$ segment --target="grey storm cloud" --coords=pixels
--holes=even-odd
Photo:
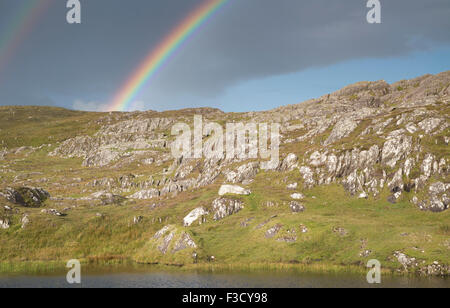
[[[214,94],[232,84],[244,80],[300,71],[311,67],[324,66],[346,60],[361,58],[377,58],[402,55],[416,50],[423,50],[434,44],[448,43],[450,39],[450,2],[446,0],[408,1],[396,0],[382,1],[382,24],[368,24],[366,20],[368,9],[364,0],[331,1],[325,0],[303,1],[295,0],[243,0],[230,3],[228,9],[212,28],[207,30],[175,60],[168,70],[164,72],[160,85],[170,88],[174,86],[187,92],[196,91],[206,94]]]
[[[217,96],[229,87],[243,81],[300,71],[314,67],[321,67],[347,60],[366,58],[379,58],[402,55],[450,42],[450,0],[381,0],[382,10],[382,24],[367,24],[367,0],[229,0],[227,4],[183,45],[141,94],[143,100],[152,95],[150,91],[156,92],[159,98],[170,98],[187,94],[192,96],[207,97]],[[127,1],[111,0],[82,0],[82,25],[68,25],[65,21],[65,1],[55,1],[26,39],[15,52],[14,58],[0,74],[0,105],[19,104],[22,96],[28,96],[27,103],[35,96],[38,102],[52,100],[69,107],[76,99],[105,103],[124,82],[135,68],[169,31],[193,9],[203,1],[197,0],[131,0]],[[21,1],[1,0],[0,25],[4,27],[14,5]],[[21,92],[20,98],[12,93]]]

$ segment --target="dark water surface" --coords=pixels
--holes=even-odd
[[[335,288],[350,287],[366,288],[371,287],[421,287],[430,288],[437,287],[450,288],[450,279],[436,278],[424,278],[383,276],[381,284],[377,285],[371,285],[366,282],[365,276],[353,275],[307,274],[291,272],[276,273],[272,272],[258,272],[244,273],[240,272],[216,273],[176,272],[153,271],[147,272],[125,272],[104,273],[96,271],[86,274],[82,272],[81,285],[71,285],[66,282],[65,273],[50,275],[16,276],[0,276],[0,288],[27,287],[37,288],[42,287],[79,287],[86,288],[99,287],[114,288],[118,287],[159,288],[218,288],[225,287],[230,288],[234,287],[241,288],[279,288],[283,287],[296,288],[331,287]]]

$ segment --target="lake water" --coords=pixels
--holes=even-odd
[[[82,275],[81,285],[71,285],[66,282],[65,273],[52,275],[26,276],[0,276],[0,288],[27,287],[37,288],[42,287],[81,287],[85,288],[98,287],[114,288],[119,287],[158,288],[272,288],[286,287],[291,288],[334,287],[356,287],[360,288],[375,287],[421,287],[430,288],[437,287],[450,288],[450,279],[434,278],[395,277],[391,276],[382,277],[382,283],[378,285],[369,285],[364,277],[357,275],[335,275],[291,273],[287,272],[278,273],[266,272],[238,273],[226,273],[164,272],[160,271],[142,272],[134,272],[122,272],[108,273],[94,272]]]

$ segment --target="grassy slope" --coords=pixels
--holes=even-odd
[[[103,261],[124,259],[145,262],[179,263],[192,264],[191,251],[187,250],[175,258],[155,254],[153,234],[164,226],[170,224],[176,225],[180,232],[184,230],[192,235],[198,245],[199,263],[206,264],[207,256],[214,255],[218,264],[239,264],[243,265],[267,263],[283,264],[287,263],[349,265],[359,265],[372,258],[379,259],[385,267],[398,268],[398,263],[390,260],[394,251],[399,250],[426,262],[438,261],[450,264],[450,212],[438,213],[420,212],[408,202],[411,195],[404,193],[400,202],[394,205],[386,202],[387,193],[383,192],[377,199],[358,199],[347,194],[340,185],[321,186],[304,192],[307,211],[292,215],[287,204],[290,192],[286,190],[286,184],[291,181],[301,182],[299,172],[292,172],[284,175],[261,172],[251,186],[252,195],[243,198],[245,208],[240,212],[215,223],[210,216],[207,223],[186,228],[181,227],[182,218],[198,205],[208,207],[217,195],[218,185],[213,185],[202,190],[179,194],[176,198],[162,201],[164,205],[155,209],[148,207],[153,201],[138,201],[120,206],[100,206],[91,202],[67,202],[47,201],[46,207],[59,209],[76,204],[78,208],[68,211],[67,217],[57,217],[40,213],[40,209],[20,209],[21,213],[29,212],[32,223],[25,229],[20,228],[20,215],[11,216],[13,225],[7,230],[0,230],[0,263],[20,263],[24,261],[64,262],[74,258]],[[3,174],[4,182],[10,182],[16,173],[41,172],[28,177],[35,180],[46,177],[62,184],[58,187],[50,186],[52,195],[75,196],[84,195],[79,188],[73,189],[65,185],[69,178],[83,177],[82,185],[95,178],[135,173],[138,167],[133,165],[116,170],[97,168],[82,168],[80,159],[67,159],[51,158],[47,156],[48,149],[43,149],[26,156],[18,153],[13,164],[15,172]],[[48,114],[22,127],[20,122],[6,118],[12,125],[1,130],[1,140],[5,140],[10,147],[19,145],[12,136],[17,133],[21,136],[20,145],[39,145],[48,142],[44,139],[51,132],[60,140],[79,134],[85,125],[98,119],[100,114],[82,113],[49,108]],[[296,228],[298,239],[295,244],[276,241],[277,237],[283,235],[290,228]],[[265,231],[277,223],[283,224],[283,228],[279,235],[271,240],[264,237]],[[306,143],[286,146],[283,151],[301,152],[312,147]],[[373,251],[368,258],[359,257],[362,239],[367,240],[367,248]],[[152,166],[139,166],[139,174],[153,174]],[[349,232],[345,237],[332,232],[334,227],[343,227]],[[36,106],[37,110],[29,111],[20,117],[23,121],[44,108]],[[132,225],[133,217],[138,215],[145,217],[142,224]],[[278,202],[279,206],[267,209],[263,204],[267,200]],[[309,232],[305,234],[299,232],[299,224],[307,225]],[[260,229],[255,227],[275,215],[278,215]],[[252,217],[248,227],[240,227],[241,222]],[[0,114],[4,118],[8,108],[2,107]],[[423,142],[425,146],[436,146],[435,144]],[[106,216],[100,218],[95,215],[100,212]],[[11,268],[1,267],[0,271],[7,271]],[[20,129],[29,132],[20,134]]]

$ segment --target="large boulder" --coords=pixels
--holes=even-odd
[[[251,191],[247,189],[241,187],[237,185],[222,185],[219,190],[218,194],[221,196],[222,196],[226,194],[248,195],[252,192]]]
[[[25,207],[39,207],[43,205],[43,203],[51,196],[48,192],[41,188],[20,187],[18,188],[7,188],[2,194],[7,200],[15,204],[21,205]]]

